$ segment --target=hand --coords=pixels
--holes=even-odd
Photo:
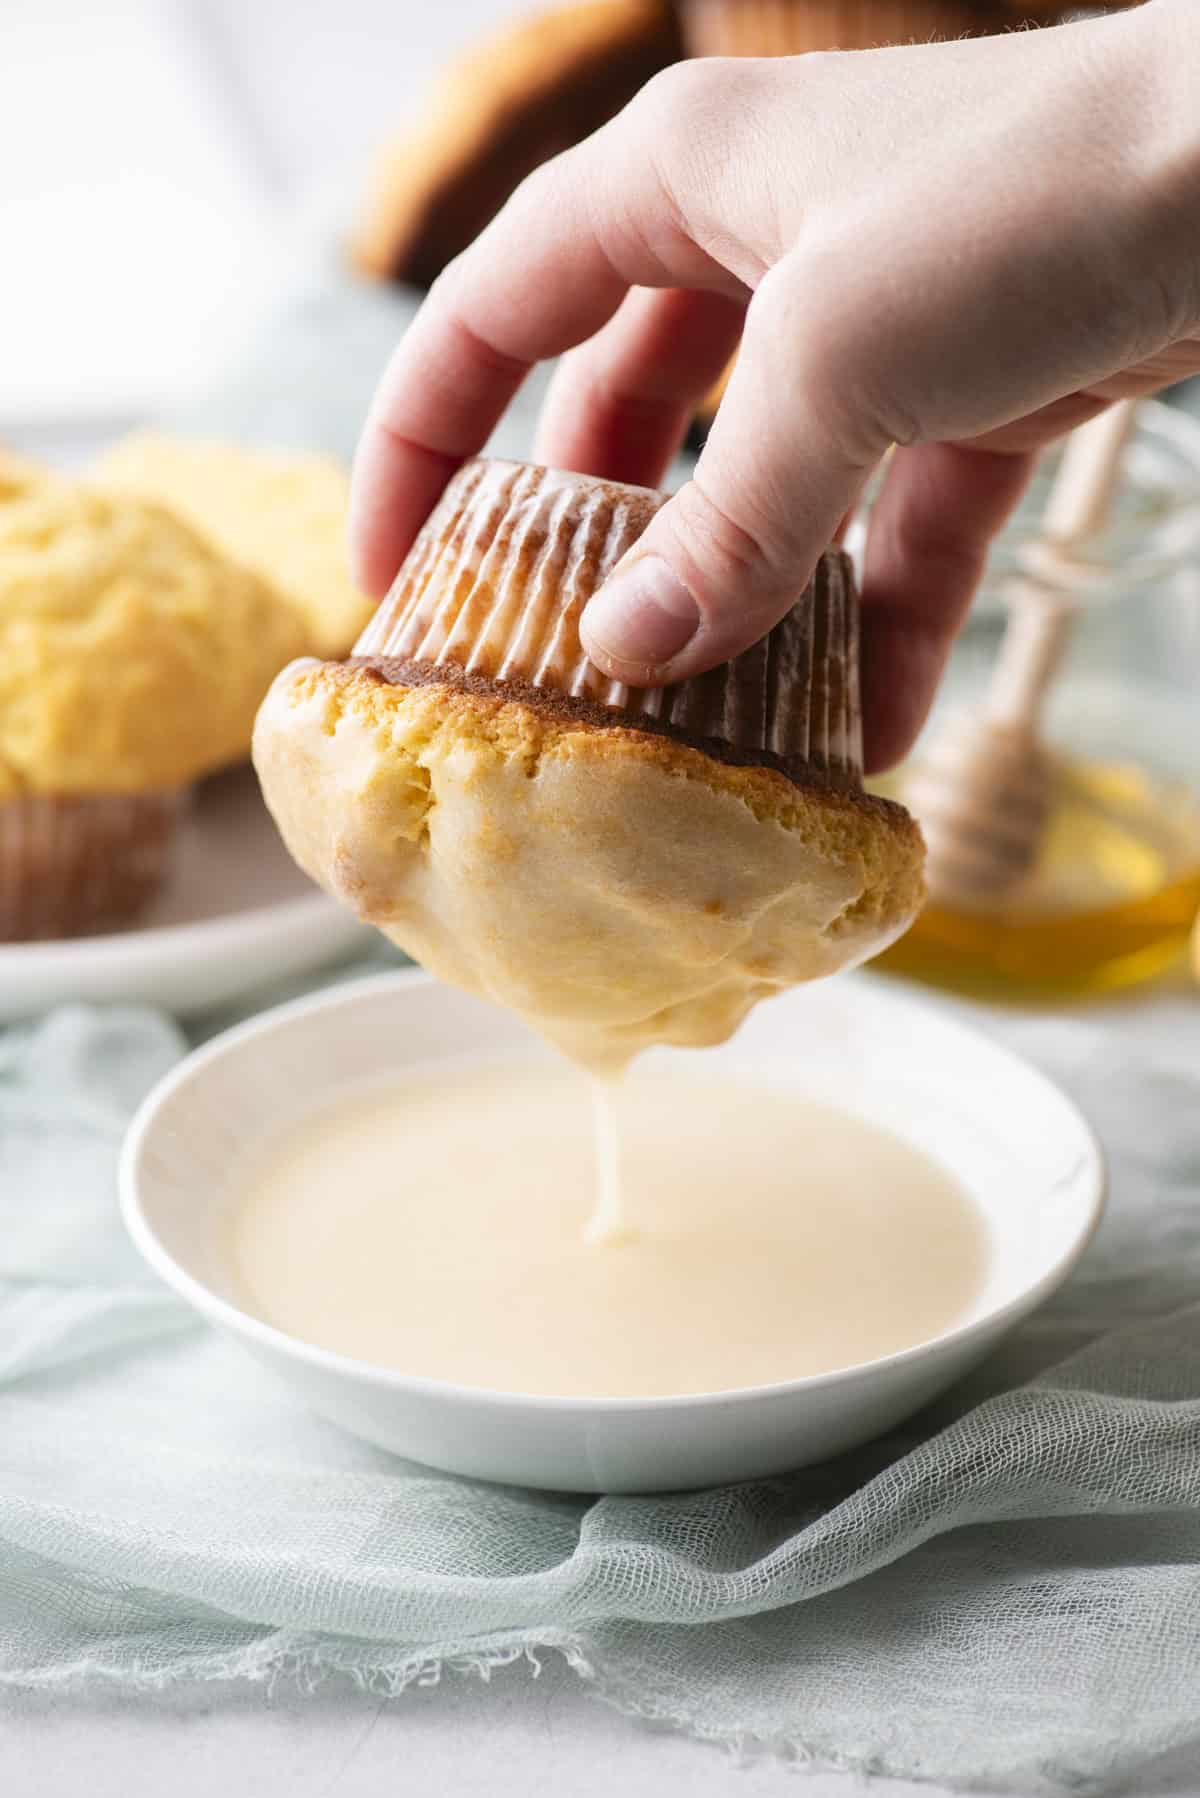
[[[869,766],[885,766],[907,750],[921,724],[991,540],[1019,499],[1041,446],[1118,398],[1148,392],[1200,369],[1200,7],[1195,0],[1151,0],[1138,11],[1056,29],[912,48],[770,60],[684,62],[654,80],[614,122],[528,179],[494,222],[439,280],[386,372],[364,432],[355,475],[352,535],[361,583],[383,592],[453,468],[481,447],[533,362],[563,353],[538,437],[540,461],[652,485],[659,481],[695,407],[742,338],[737,365],[694,476],[662,510],[586,611],[584,643],[600,668],[635,685],[656,685],[698,673],[755,642],[788,609],[889,447],[897,446],[871,520],[864,575],[864,701]]]

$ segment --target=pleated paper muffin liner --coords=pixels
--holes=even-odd
[[[0,802],[0,942],[47,940],[111,930],[132,921],[159,890],[165,875],[185,792],[174,790],[126,795],[23,795]]]
[[[838,550],[823,556],[812,581],[783,620],[751,650],[705,675],[661,689],[637,689],[609,679],[588,660],[580,641],[579,624],[589,599],[667,499],[662,493],[534,466],[480,459],[463,466],[419,536],[392,589],[356,645],[354,658],[401,682],[438,676],[453,684],[486,685],[514,697],[563,701],[583,719],[664,733],[739,761],[771,763],[797,780],[816,775],[852,787],[861,786],[862,760],[858,665],[858,602],[850,563]]]

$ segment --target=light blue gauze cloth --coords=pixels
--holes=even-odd
[[[447,1668],[480,1669],[556,1651],[610,1703],[728,1745],[768,1744],[808,1761],[1014,1787],[1102,1785],[1200,1737],[1200,1012],[1168,999],[1152,1049],[1133,1047],[1124,1014],[1086,1024],[1008,1022],[1003,1031],[1064,1081],[1101,1125],[1113,1163],[1114,1199],[1101,1234],[1069,1288],[1019,1332],[969,1388],[879,1444],[816,1470],[700,1494],[591,1500],[484,1486],[388,1458],[309,1416],[268,1374],[198,1322],[142,1269],[118,1222],[113,1174],[122,1131],[137,1101],[188,1046],[175,1023],[150,1011],[68,1009],[0,1035],[0,1683],[50,1687],[96,1681],[149,1690],[193,1680],[344,1674],[388,1694]]]

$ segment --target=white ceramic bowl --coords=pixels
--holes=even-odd
[[[146,1101],[130,1128],[120,1173],[125,1220],[139,1249],[170,1286],[279,1374],[314,1410],[348,1430],[401,1455],[459,1473],[551,1489],[639,1491],[685,1488],[759,1476],[818,1461],[870,1438],[918,1408],[970,1367],[1065,1278],[1087,1243],[1103,1207],[1104,1171],[1098,1144],[1077,1109],[1041,1074],[981,1036],[901,994],[853,976],[797,991],[759,1007],[732,1043],[704,1053],[709,1065],[751,1068],[816,1100],[848,1107],[923,1147],[962,1181],[984,1215],[991,1241],[989,1273],[968,1318],[936,1339],[872,1362],[771,1386],[678,1398],[564,1399],[477,1390],[373,1367],[291,1338],[239,1308],[225,1250],[232,1169],[248,1150],[336,1095],[392,1070],[503,1055],[531,1060],[550,1054],[512,1016],[417,974],[401,973],[342,987],[277,1009],[212,1041],[176,1069]]]

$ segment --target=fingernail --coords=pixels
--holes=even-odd
[[[609,581],[587,606],[583,621],[589,654],[626,674],[633,670],[647,678],[678,654],[694,636],[700,624],[700,611],[691,593],[661,557],[646,553]]]

